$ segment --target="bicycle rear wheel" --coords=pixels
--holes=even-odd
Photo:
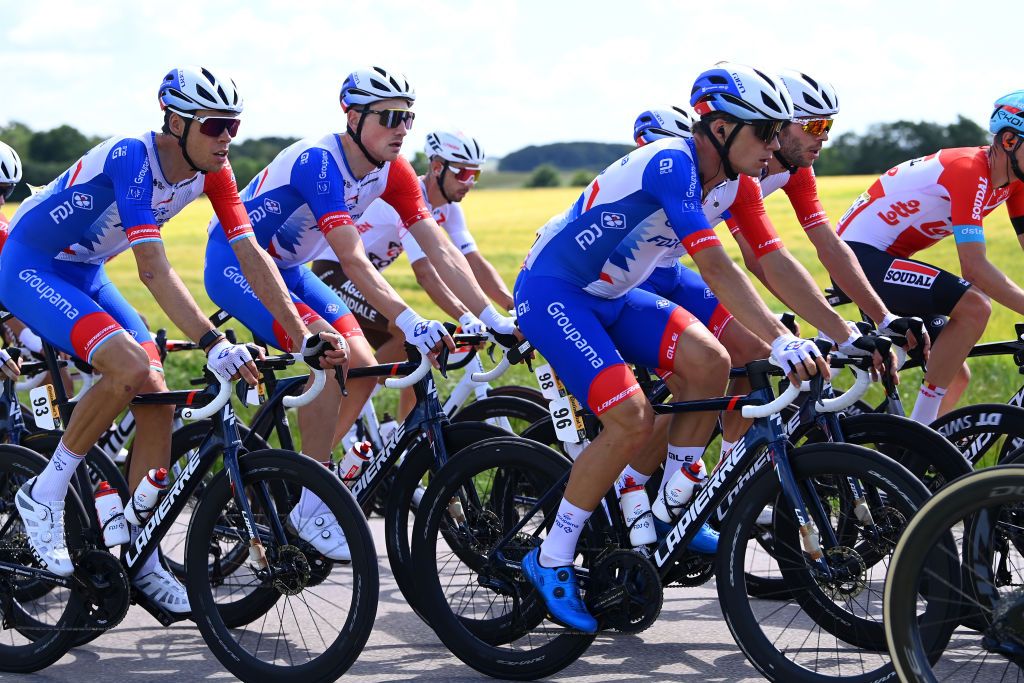
[[[376,554],[368,526],[354,498],[338,479],[314,460],[289,451],[265,450],[249,453],[239,461],[243,480],[233,486],[224,470],[211,481],[193,515],[186,549],[187,587],[197,625],[212,652],[231,673],[246,681],[289,681],[297,683],[334,679],[342,675],[358,657],[370,634],[376,612],[379,583]],[[320,555],[288,527],[288,515],[305,487],[320,498],[337,520],[349,543],[351,563],[335,563]],[[237,541],[249,537],[234,490],[243,491],[252,509],[254,520],[269,566],[261,568],[250,557],[229,576],[220,578],[209,569],[217,564],[214,549],[231,536]],[[261,617],[235,629],[226,624],[221,612],[225,600],[228,604],[246,601],[265,607]],[[238,601],[240,591],[247,596]]]

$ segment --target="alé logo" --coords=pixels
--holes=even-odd
[[[900,201],[890,204],[889,210],[877,212],[877,215],[887,224],[891,226],[898,226],[903,218],[907,218],[919,212],[921,203],[919,200],[911,200],[906,202]]]

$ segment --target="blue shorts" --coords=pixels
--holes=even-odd
[[[125,299],[108,277],[103,265],[56,260],[49,254],[45,254],[9,238],[0,257],[0,299],[12,314],[50,344],[89,363],[96,350],[115,335],[127,332],[146,350],[153,368],[163,371],[155,344],[141,317]]]
[[[657,268],[646,281],[638,287],[653,293],[681,306],[691,313],[718,338],[729,321],[733,319],[732,315],[720,302],[698,273],[676,262],[673,267]]]
[[[699,321],[685,309],[645,290],[635,289],[616,299],[605,299],[586,293],[578,286],[553,277],[532,276],[524,269],[515,285],[515,300],[519,327],[527,338],[548,361],[569,390],[599,415],[640,390],[635,377],[625,362],[671,371],[677,343],[683,329]]]
[[[285,351],[297,351],[296,346],[282,327],[259,300],[244,275],[232,248],[222,234],[214,232],[208,240],[204,273],[204,283],[211,300],[241,322],[259,339]],[[355,318],[340,297],[306,267],[296,266],[279,270],[299,315],[307,326],[316,319],[324,319],[344,337],[363,336]]]

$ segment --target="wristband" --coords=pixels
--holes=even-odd
[[[879,324],[878,329],[883,329],[889,327],[890,324],[900,317],[892,313],[887,313]]]
[[[204,333],[198,342],[199,347],[204,350],[212,346],[221,338],[226,338],[218,329],[214,328]]]

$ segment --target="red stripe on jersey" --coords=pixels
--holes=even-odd
[[[91,361],[91,355],[102,342],[115,334],[122,332],[123,328],[108,314],[104,312],[94,312],[85,315],[73,325],[70,334],[70,340],[73,350],[77,356],[87,362]]]
[[[81,170],[83,165],[83,161],[79,160],[75,170],[69,182],[67,187],[71,187],[74,183],[78,176]]]
[[[254,197],[258,195],[261,188],[263,184],[267,178],[269,173],[269,168],[265,169],[255,191],[253,194]]]
[[[142,224],[144,225],[133,226],[125,229],[125,233],[129,243],[131,245],[141,241],[157,239],[161,239],[160,229],[156,225],[150,224]]]
[[[596,198],[600,190],[599,184],[596,179],[593,184],[593,190],[589,198],[585,207],[585,211],[589,211],[593,205]]]
[[[277,347],[287,352],[297,351],[293,346],[294,342],[276,319],[271,326],[277,343]],[[302,321],[308,327],[312,322],[321,320],[321,317],[306,304],[301,302],[295,302],[294,306]]]
[[[349,213],[345,211],[335,211],[324,214],[318,221],[318,226],[323,235],[327,235],[336,228],[347,225],[353,225],[354,223]]]
[[[939,275],[940,271],[936,269],[914,262],[897,259],[892,262],[890,267],[931,277],[935,277]]]
[[[707,248],[721,245],[713,229],[705,229],[690,234],[683,239],[682,243],[688,254],[692,255]]]
[[[670,315],[662,335],[659,347],[658,362],[658,368],[672,371],[678,343],[684,330],[690,325],[699,322],[693,315],[681,306],[676,306]]]
[[[604,369],[593,379],[588,390],[587,403],[596,415],[600,415],[641,390],[631,370],[623,362]]]

